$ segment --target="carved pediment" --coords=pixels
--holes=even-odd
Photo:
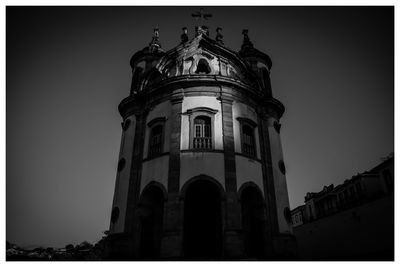
[[[253,76],[252,71],[246,63],[241,59],[237,53],[228,49],[207,37],[199,36],[188,42],[183,44],[167,52],[154,66],[143,79],[141,89],[154,85],[162,80],[178,76],[207,75],[217,75],[227,77],[247,84],[255,88],[261,88],[257,81]]]

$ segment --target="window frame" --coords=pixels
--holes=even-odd
[[[218,112],[218,110],[216,110],[206,107],[196,107],[198,108],[189,109],[184,113],[181,115],[188,115],[189,117],[189,150],[200,151],[206,151],[215,150],[215,116]],[[194,148],[193,143],[195,135],[195,128],[194,120],[200,116],[205,116],[210,118],[211,136],[211,148]]]
[[[147,149],[148,147],[147,153],[147,157],[148,159],[155,158],[160,156],[164,153],[165,133],[165,127],[166,117],[158,117],[153,119],[149,122],[147,124],[149,131],[148,136],[148,140]],[[153,131],[157,126],[161,126],[162,127],[160,145],[160,152],[158,153],[151,153],[152,149],[151,150],[152,144]]]
[[[244,156],[255,159],[258,159],[259,153],[258,153],[256,137],[257,124],[252,120],[248,118],[242,117],[238,117],[236,119],[239,121],[240,133],[241,154]],[[244,150],[245,145],[248,145],[244,143],[245,137],[244,139],[245,135],[243,129],[245,126],[249,127],[252,131],[253,148],[254,154],[252,155],[245,153],[245,148]]]
[[[214,142],[212,136],[212,120],[210,116],[203,115],[199,115],[194,117],[193,128],[193,138],[191,142],[193,149],[200,150],[208,150],[213,149]],[[209,139],[210,144],[212,145],[210,147],[200,148],[194,147],[194,143],[195,139],[203,139],[204,143],[202,144],[207,144],[205,140]],[[195,120],[199,118],[205,118],[205,123],[199,124],[197,124]],[[210,126],[209,127],[208,131],[206,126]],[[208,136],[205,134],[208,132]]]

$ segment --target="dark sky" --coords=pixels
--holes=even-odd
[[[121,133],[121,119],[117,109],[119,102],[129,94],[131,74],[129,60],[133,53],[146,46],[151,39],[153,28],[159,25],[161,45],[166,51],[175,47],[180,41],[181,27],[187,26],[192,39],[195,23],[190,14],[199,9],[195,7],[126,7],[78,8],[8,7],[6,13],[6,239],[21,245],[64,246],[69,243],[96,242],[109,225]],[[205,9],[214,15],[208,23],[213,38],[217,26],[223,27],[225,45],[238,52],[242,41],[241,29],[248,28],[250,37],[256,48],[271,56],[273,63],[271,76],[273,93],[287,108],[283,117],[281,135],[287,171],[288,188],[291,208],[301,205],[308,191],[320,191],[324,185],[339,184],[356,173],[368,170],[380,162],[380,158],[393,152],[394,110],[393,67],[394,61],[394,9],[390,7],[344,7],[210,7]]]

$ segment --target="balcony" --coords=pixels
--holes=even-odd
[[[212,149],[212,142],[211,137],[194,137],[193,140],[193,149]]]

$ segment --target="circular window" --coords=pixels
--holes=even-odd
[[[279,168],[282,174],[285,174],[286,172],[285,165],[283,161],[284,160],[281,160],[278,162]]]
[[[291,217],[291,213],[289,208],[287,207],[285,207],[284,210],[284,216],[287,222],[287,223],[291,223],[292,222]]]
[[[281,124],[277,121],[276,122],[275,120],[273,125],[277,133],[280,133]]]
[[[118,220],[119,216],[119,214],[120,212],[118,207],[114,207],[111,214],[111,222],[114,223]]]
[[[123,158],[121,158],[118,163],[118,172],[120,172],[125,166],[125,159]]]
[[[123,123],[123,130],[126,131],[129,127],[131,123],[131,121],[132,120],[128,119]]]

